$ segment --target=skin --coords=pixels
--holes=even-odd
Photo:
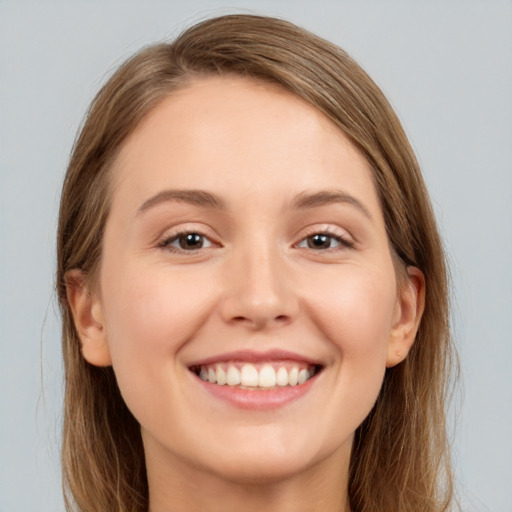
[[[349,460],[354,431],[370,411],[378,395],[386,368],[402,362],[412,345],[423,307],[423,277],[417,269],[408,268],[408,282],[399,288],[380,206],[368,164],[346,137],[330,121],[304,101],[273,86],[233,77],[202,78],[166,99],[149,114],[126,141],[116,162],[111,211],[107,222],[100,271],[94,287],[83,286],[79,270],[70,272],[68,294],[82,343],[83,356],[91,365],[112,365],[125,401],[141,425],[147,463],[151,512],[270,510],[279,512],[348,511],[347,489]],[[284,349],[321,362],[323,368],[306,395],[274,410],[242,410],[210,395],[188,367],[194,361],[240,349],[256,351]],[[194,204],[181,200],[150,201],[164,190],[200,190],[222,197],[224,208]],[[297,197],[330,190],[342,191],[346,200],[296,207]],[[202,249],[180,249],[178,231],[204,234]],[[311,248],[307,243],[315,233],[329,234],[330,248]]]

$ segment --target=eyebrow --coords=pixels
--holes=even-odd
[[[139,208],[137,214],[164,203],[171,202],[182,202],[206,208],[224,210],[226,209],[226,202],[221,196],[202,190],[190,190],[168,189],[160,192],[149,198]],[[313,208],[335,204],[348,204],[354,206],[368,218],[372,221],[372,216],[370,212],[362,202],[355,197],[348,193],[340,190],[326,190],[313,193],[301,193],[295,197],[292,203],[292,209],[306,209]]]
[[[314,208],[339,203],[352,205],[365,215],[368,219],[372,220],[372,216],[369,210],[360,200],[348,193],[340,190],[326,190],[311,194],[303,193],[299,194],[292,203],[292,207],[295,209],[301,209]]]
[[[171,189],[162,191],[146,200],[140,207],[137,213],[139,214],[151,208],[164,203],[171,202],[182,202],[206,208],[219,209],[226,209],[225,201],[220,196],[201,190],[179,190]]]

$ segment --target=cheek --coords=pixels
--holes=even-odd
[[[385,372],[387,349],[396,302],[396,291],[394,279],[390,279],[394,274],[392,268],[390,273],[354,267],[347,268],[325,280],[326,293],[316,294],[316,298],[310,298],[311,314],[322,331],[322,336],[334,350],[332,380],[330,384],[336,391],[333,395],[333,403],[330,409],[334,417],[332,424],[346,425],[347,431],[354,431],[371,410],[380,390]]]
[[[108,341],[116,374],[136,367],[139,374],[145,366],[151,373],[164,363],[171,364],[177,361],[173,356],[178,353],[181,347],[200,329],[205,317],[211,309],[212,299],[215,292],[214,281],[197,271],[193,272],[183,267],[173,268],[152,267],[145,268],[140,266],[132,273],[127,265],[124,272],[105,272],[102,284]]]
[[[169,403],[179,403],[184,394],[182,372],[186,371],[180,359],[181,349],[201,328],[210,312],[214,290],[214,281],[200,272],[162,266],[134,265],[119,265],[109,273],[106,267],[102,284],[108,342],[111,353],[113,367],[121,393],[128,407],[142,426],[150,425],[153,430],[165,432],[174,429],[173,412],[168,409]]]
[[[323,285],[319,280],[316,281],[317,287],[322,293],[310,294],[309,302],[315,310],[311,312],[316,318],[318,324],[322,326],[330,342],[334,344],[345,355],[363,353],[372,353],[379,354],[386,348],[393,320],[396,303],[396,290],[394,278],[390,278],[394,273],[392,267],[389,274],[385,270],[377,269],[373,270],[354,265],[325,276]]]

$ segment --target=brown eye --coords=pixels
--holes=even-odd
[[[317,234],[307,237],[307,244],[308,248],[315,249],[326,249],[330,248],[333,240],[332,236],[325,234]]]
[[[189,252],[214,246],[214,244],[205,235],[195,232],[182,232],[164,240],[161,246],[173,252]]]
[[[319,232],[321,233],[315,233],[306,237],[300,241],[297,247],[310,249],[318,251],[348,247],[346,248],[353,247],[353,243],[342,236],[333,234]]]
[[[177,240],[180,248],[186,250],[190,250],[199,249],[203,247],[204,241],[204,236],[197,233],[185,233],[187,234],[182,234],[178,236]]]

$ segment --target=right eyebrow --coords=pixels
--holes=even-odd
[[[341,190],[322,190],[311,194],[303,193],[299,194],[295,199],[292,206],[297,209],[312,208],[324,206],[332,204],[347,204],[351,205],[365,215],[368,219],[372,220],[372,216],[368,208],[358,199],[354,196]]]
[[[174,189],[168,189],[159,192],[145,201],[138,209],[137,214],[138,215],[149,209],[161,204],[168,202],[183,202],[206,208],[221,209],[225,209],[226,207],[225,201],[220,196],[202,190]]]

